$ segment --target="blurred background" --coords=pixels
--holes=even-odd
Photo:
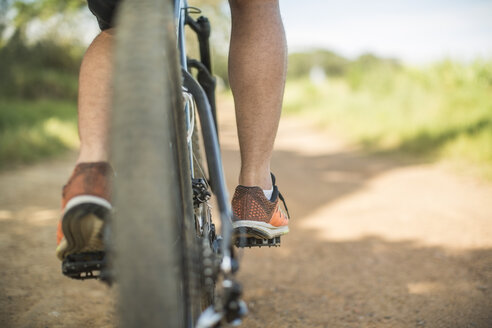
[[[492,177],[492,2],[480,0],[464,1],[388,1],[306,1],[283,0],[281,6],[289,47],[289,67],[283,114],[303,116],[336,133],[349,141],[373,151],[395,152],[430,160],[444,159],[488,179]],[[98,26],[82,0],[0,0],[0,166],[28,163],[77,147],[76,116],[77,73],[81,58],[88,44],[98,32]],[[213,45],[215,74],[219,77],[222,92],[228,93],[227,60],[230,16],[227,2],[222,0],[189,1],[200,7],[214,23]]]
[[[280,0],[289,48],[289,64],[283,115],[271,164],[293,217],[280,248],[244,250],[239,276],[250,312],[243,327],[388,327],[492,327],[492,122],[492,0],[349,0]],[[113,290],[95,281],[78,283],[61,276],[55,253],[55,229],[60,216],[60,189],[72,171],[78,146],[76,101],[78,69],[86,47],[100,31],[84,0],[0,0],[0,252],[0,327],[115,327]],[[200,7],[213,24],[212,46],[214,70],[219,82],[218,101],[222,153],[229,190],[234,189],[240,165],[231,92],[228,87],[227,66],[230,14],[226,0],[190,0],[190,4]],[[196,53],[196,47],[190,44],[190,53]]]

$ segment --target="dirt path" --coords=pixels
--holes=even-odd
[[[292,214],[291,233],[282,240],[282,247],[275,249],[253,249],[244,251],[240,278],[244,283],[250,314],[242,327],[492,327],[492,186],[469,178],[457,177],[435,165],[402,163],[389,159],[368,156],[344,145],[296,120],[285,120],[280,130],[273,167]],[[55,228],[59,213],[59,190],[70,172],[73,156],[67,158],[0,173],[0,327],[113,327],[114,322],[111,290],[96,282],[75,282],[61,276],[58,261],[54,258]],[[234,187],[239,160],[236,149],[233,118],[224,112],[221,134],[227,177],[231,191]]]

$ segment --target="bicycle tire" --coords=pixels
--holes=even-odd
[[[114,88],[112,126],[112,160],[116,173],[114,188],[115,217],[112,223],[112,248],[114,272],[118,291],[119,325],[123,327],[141,326],[146,327],[191,327],[199,314],[200,300],[191,296],[198,285],[197,266],[192,264],[197,249],[194,245],[193,205],[181,91],[181,81],[171,3],[167,1],[140,0],[123,2],[119,10],[115,50]]]

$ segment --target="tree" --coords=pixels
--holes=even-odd
[[[14,23],[17,28],[24,26],[34,19],[47,19],[57,14],[75,12],[86,6],[86,1],[82,0],[39,0],[35,1],[15,0],[12,5],[12,6],[17,13],[14,20]],[[3,0],[1,1],[8,2],[8,0]]]

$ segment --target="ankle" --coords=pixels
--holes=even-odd
[[[265,190],[269,190],[273,188],[272,182],[270,174],[270,169],[266,170],[262,170],[261,172],[256,171],[252,171],[248,172],[242,170],[239,179],[239,184],[245,186],[257,186]]]
[[[98,150],[94,150],[88,151],[81,149],[81,150],[78,157],[76,162],[77,164],[84,163],[104,162],[108,162],[109,161],[109,157],[108,152],[102,149]]]

